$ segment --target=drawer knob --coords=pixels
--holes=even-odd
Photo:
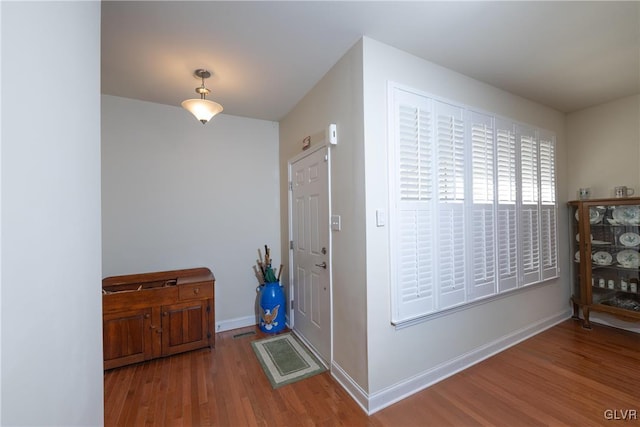
[[[199,294],[199,288],[194,288],[194,291],[193,289],[194,294],[197,294],[195,295]]]

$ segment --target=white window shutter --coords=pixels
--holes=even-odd
[[[542,205],[554,205],[556,200],[555,163],[555,138],[551,135],[547,135],[547,132],[539,131],[539,139],[540,177],[541,199]]]
[[[437,161],[436,165],[438,178],[438,225],[437,252],[438,256],[437,271],[437,286],[439,290],[437,297],[437,305],[440,310],[465,302],[465,271],[466,267],[465,246],[465,219],[464,210],[465,190],[464,186],[465,174],[464,112],[462,108],[441,102],[435,101],[434,106],[436,121]]]
[[[539,189],[540,191],[539,171],[540,167],[538,141],[535,130],[522,125],[518,125],[516,134],[519,141],[520,152],[521,194],[521,201],[520,228],[522,265],[523,271],[522,286],[540,281],[541,277],[540,217],[539,202],[540,198]]]
[[[555,138],[551,133],[544,131],[539,131],[541,194],[541,247],[542,269],[543,279],[557,276],[558,272],[557,224],[556,196],[555,161]]]
[[[436,136],[438,155],[437,153],[438,186],[439,200],[444,202],[451,201],[464,202],[464,172],[465,163],[464,131],[463,110],[459,107],[435,101],[436,119]]]
[[[540,248],[538,235],[540,231],[538,207],[531,205],[523,205],[521,213],[522,228],[521,226],[523,267],[524,279],[523,284],[529,284],[539,281],[540,275]]]
[[[443,309],[465,302],[465,244],[464,221],[464,208],[462,204],[440,204],[438,215],[438,231],[437,270],[438,308]]]
[[[519,125],[519,134],[521,157],[520,161],[521,169],[522,197],[522,203],[529,205],[537,205],[539,200],[539,181],[538,170],[539,166],[538,145],[534,130],[524,128]]]
[[[399,299],[399,310],[398,315],[399,319],[409,319],[433,311],[434,307],[433,284],[433,263],[432,254],[431,213],[428,209],[400,210],[399,226],[400,230],[398,261],[399,265],[398,285]]]
[[[497,207],[498,287],[498,291],[505,291],[517,287],[518,281],[518,236],[516,204],[517,200],[517,153],[514,123],[504,120],[496,120],[496,132],[497,188],[498,202]]]
[[[399,195],[401,200],[431,200],[433,190],[432,173],[432,157],[431,116],[430,105],[414,105],[400,104],[399,109],[398,139],[399,143],[399,174],[400,184]]]
[[[469,114],[470,120],[470,133],[472,168],[472,180],[473,204],[492,204],[494,201],[494,148],[495,144],[494,140],[493,117],[474,112]]]
[[[496,263],[497,259],[496,254],[495,187],[495,153],[494,120],[492,116],[470,111],[469,118],[469,128],[471,159],[472,201],[471,206],[471,243],[468,256],[471,260],[471,276],[473,280],[469,293],[469,300],[481,298],[495,293],[497,284]]]
[[[557,247],[557,231],[556,210],[555,206],[547,205],[543,205],[541,209],[541,247],[542,269],[543,279],[549,278],[557,276],[558,272]]]
[[[394,321],[406,320],[434,311],[433,278],[433,216],[432,212],[434,185],[432,120],[433,116],[431,102],[417,95],[402,91],[395,91],[394,96],[396,118],[392,137],[396,140],[395,153],[397,172],[396,176],[397,212],[395,239],[396,243],[392,250],[396,257],[395,266],[396,273]]]
[[[390,84],[389,164],[390,178],[390,217],[392,297],[392,322],[397,325],[440,311],[556,276],[558,269],[556,182],[555,167],[555,137],[552,133],[518,124],[509,119],[495,117],[490,113],[482,113]]]

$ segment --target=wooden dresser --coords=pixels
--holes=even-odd
[[[214,318],[214,276],[208,268],[188,269],[108,277],[102,281],[103,295],[103,349],[105,370],[125,365],[205,347],[214,347],[215,341]]]

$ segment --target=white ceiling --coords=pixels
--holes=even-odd
[[[206,83],[212,93],[209,98],[222,104],[228,114],[278,121],[286,115],[355,42],[364,35],[510,92],[567,113],[640,92],[640,2],[386,2],[286,1],[233,2],[102,1],[102,93],[177,106],[186,98],[198,97],[193,90],[201,82],[191,76],[195,68],[206,68],[214,74]]]

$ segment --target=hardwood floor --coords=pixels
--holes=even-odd
[[[257,328],[247,328],[217,334],[215,350],[200,350],[105,372],[105,426],[156,426],[469,426],[480,425],[503,426],[561,426],[640,425],[640,335],[594,324],[592,331],[582,329],[578,321],[568,320],[544,332],[369,417],[331,377],[327,372],[273,391],[253,352],[250,341],[264,337],[262,333],[233,338],[237,335]]]

